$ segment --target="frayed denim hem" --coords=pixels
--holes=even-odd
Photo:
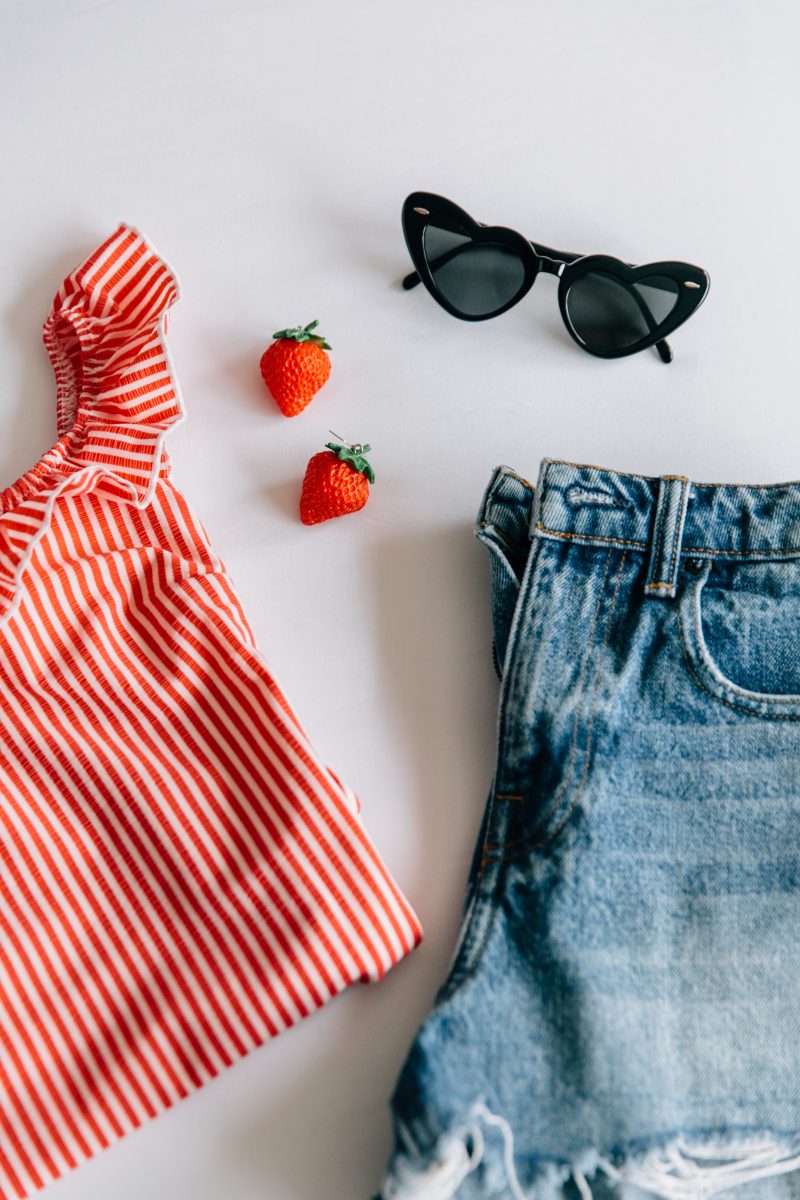
[[[602,1181],[604,1196],[629,1196],[633,1190],[661,1200],[705,1200],[744,1184],[800,1170],[800,1136],[775,1135],[769,1132],[758,1135],[673,1135],[660,1144],[605,1155],[591,1148],[569,1162],[539,1161],[525,1186],[520,1181],[514,1159],[514,1134],[509,1122],[482,1103],[475,1103],[462,1127],[439,1140],[434,1163],[420,1166],[398,1154],[377,1200],[453,1200],[460,1196],[484,1200],[507,1197],[511,1200],[563,1200],[576,1190],[582,1200],[595,1200],[593,1181]],[[501,1140],[490,1148],[486,1134],[497,1129]]]

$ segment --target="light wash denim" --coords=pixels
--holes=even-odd
[[[535,487],[506,466],[493,472],[475,531],[490,551],[496,657],[501,677],[495,775],[470,874],[463,924],[451,969],[411,1049],[392,1099],[397,1147],[381,1194],[387,1200],[544,1200],[659,1196],[677,1200],[731,1193],[739,1200],[800,1198],[800,482],[762,486],[693,483],[681,476],[645,477],[545,459]]]

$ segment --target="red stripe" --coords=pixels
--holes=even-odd
[[[71,872],[71,881],[66,877],[44,843],[39,842],[39,849],[60,892],[69,899],[71,908],[78,914],[76,890],[80,891],[89,906],[95,904],[89,888],[76,868],[75,859],[82,851],[78,845],[75,854],[64,838],[59,835],[57,826],[47,818],[47,806],[38,804],[38,793],[29,792],[29,803],[46,829],[58,854],[58,858]],[[116,952],[131,974],[131,961],[125,941],[118,936],[113,922],[106,920],[110,910],[123,928],[125,923],[116,893],[105,878],[97,873],[86,858],[83,867],[93,871],[95,881],[102,890],[106,909],[102,914],[104,929]],[[106,968],[112,976],[117,995],[129,1006],[139,1031],[147,1030],[147,1019],[136,997],[125,982],[113,959],[105,958]],[[136,1034],[124,1017],[114,995],[101,978],[96,983],[130,1047],[136,1045]],[[179,1080],[165,1054],[156,1047],[156,1054],[164,1071],[176,1089],[180,1088]],[[167,1102],[168,1095],[155,1072],[146,1066],[146,1071],[153,1086],[159,1093],[163,1103]],[[50,902],[54,908],[61,908],[56,894]],[[122,1049],[116,1048],[119,1062],[124,1061]],[[88,970],[94,965],[84,959],[84,965]],[[10,797],[7,803],[17,806]]]
[[[263,670],[257,660],[240,651],[237,659],[230,656],[212,633],[214,625],[224,634],[228,631],[215,610],[208,606],[203,606],[211,625],[202,631],[185,626],[190,637],[207,638],[216,650],[220,676],[225,676],[231,687],[234,675],[245,688],[237,694],[246,708],[255,728],[261,733],[290,771],[295,775],[285,748],[289,745],[313,773],[320,786],[334,803],[342,799],[332,786],[330,778],[304,751],[285,724],[274,721],[278,728],[277,738],[266,724],[267,715],[259,698],[263,696],[256,683],[247,677],[238,663],[246,661],[248,667],[263,675],[267,690],[275,691],[275,685]],[[364,881],[400,940],[404,940],[400,926],[370,877],[362,873]],[[364,847],[374,863],[378,863],[377,857],[357,824],[353,822],[352,837]],[[313,792],[305,780],[298,775],[297,781],[307,792],[309,799],[316,802],[322,816],[326,810],[318,803],[318,793]],[[176,591],[171,599],[186,616],[192,612]],[[349,848],[347,839],[339,830],[331,826],[332,831],[344,848]],[[377,930],[387,950],[391,952],[391,946],[382,928],[378,925]],[[193,596],[202,580],[198,577],[194,582]],[[365,906],[369,903],[363,891],[359,898]]]
[[[138,232],[124,223],[63,281],[43,332],[55,373],[59,441],[27,475],[2,492],[0,526],[0,696],[7,717],[0,728],[0,857],[6,882],[0,893],[0,1045],[7,1072],[0,1075],[0,1200],[20,1199],[169,1105],[358,979],[378,978],[420,940],[419,925],[352,810],[352,793],[319,758],[262,657],[236,592],[198,517],[171,483],[163,433],[184,415],[164,338],[168,311],[180,294],[176,276]]]
[[[40,883],[41,903],[26,883],[26,876],[18,872],[13,861],[0,849],[7,870],[25,899],[31,917],[29,921],[21,914],[28,928],[28,936],[39,951],[39,964],[43,967],[45,956],[35,930],[37,924],[52,937],[53,929],[50,913],[56,918],[69,941],[71,948],[80,960],[80,966],[63,962],[64,973],[56,975],[47,968],[53,990],[60,1004],[67,1010],[78,1027],[97,1066],[102,1068],[104,1055],[86,1023],[78,1013],[72,999],[72,994],[80,994],[84,971],[92,971],[94,966],[73,932],[67,930],[64,911],[57,894],[44,880]],[[36,870],[33,860],[15,830],[9,825],[7,831],[31,878]],[[124,1060],[123,1051],[113,1031],[104,1029],[106,1043],[112,1056],[121,1064]],[[125,1032],[125,1023],[108,990],[98,981],[112,1016]],[[64,884],[64,878],[53,859],[43,853],[56,885]],[[115,1088],[115,1096],[131,1121],[134,1117],[134,1111],[124,1093]],[[86,1001],[91,1010],[90,1015],[98,1025],[105,1027],[105,1023],[91,998],[87,996]],[[155,1110],[149,1103],[140,1087],[133,1084],[139,1100],[154,1116]],[[120,1133],[121,1128],[110,1111],[109,1118]],[[10,907],[17,908],[13,900],[8,900]]]
[[[305,821],[291,794],[286,791],[282,777],[253,738],[249,727],[242,726],[236,750],[241,767],[253,767],[259,774],[266,773],[271,781],[270,799],[274,808],[285,814],[294,828],[297,842],[323,875],[348,919],[349,927],[359,924],[355,911],[347,902],[330,873],[326,871],[319,853],[319,845],[313,850],[311,841],[299,830],[301,825],[316,842],[320,841],[316,830]],[[224,709],[229,699],[233,700],[252,722],[257,724],[257,731],[286,768],[286,772],[298,786],[304,786],[296,771],[281,754],[281,748],[275,740],[267,724],[258,721],[258,712],[226,677],[226,664],[221,657],[203,678],[205,689],[216,704]],[[212,705],[198,698],[197,705],[208,719],[220,746],[230,735],[230,729],[218,723]],[[198,642],[195,630],[178,623],[171,614],[163,616],[196,651]],[[149,595],[149,608],[166,614],[168,610],[164,596],[154,588]],[[352,951],[361,961],[362,975],[367,973],[366,963],[353,942],[348,938]],[[326,816],[319,797],[311,793],[309,798],[317,807],[324,821]],[[381,967],[370,946],[364,945],[361,950],[371,956],[377,971]],[[204,659],[201,650],[198,656],[202,663]],[[270,714],[264,713],[266,722]]]
[[[119,827],[126,828],[135,844],[138,840],[116,796],[123,793],[127,802],[133,799],[133,794],[123,786],[102,746],[88,734],[85,726],[80,731],[80,741],[70,737],[71,728],[60,719],[52,705],[42,697],[39,704],[47,711],[47,724],[41,725],[42,731],[56,732],[68,743],[72,743],[73,762],[54,744],[50,750],[58,760],[59,768],[69,779],[72,786],[69,798],[95,840],[96,848],[102,856],[110,879],[121,878],[120,868],[134,875],[144,891],[149,890],[130,854],[121,843],[117,832]],[[177,986],[183,989],[187,1003],[193,1010],[193,1015],[204,1028],[205,1035],[218,1046],[216,1037],[203,1018],[198,1005],[198,996],[187,986],[183,975],[174,958],[156,932],[156,923],[167,931],[170,925],[158,900],[150,893],[147,905],[141,905],[140,919],[143,927],[160,941],[164,962]],[[87,801],[91,799],[90,784],[95,795],[104,786],[86,752],[87,747],[93,750],[105,769],[103,773],[111,775],[116,788],[103,793],[104,807],[94,801],[94,808],[87,807]],[[194,1034],[193,1028],[183,1016],[181,1006],[177,1004],[175,1010],[199,1060],[206,1070],[210,1070],[210,1062],[206,1056],[202,1040]],[[56,789],[63,786],[63,777],[42,761]],[[77,693],[74,697],[76,709],[84,709],[84,717],[91,719],[92,714],[86,707]],[[40,641],[34,627],[28,622],[29,645]],[[28,646],[19,643],[24,656],[29,657]],[[102,827],[106,839],[101,837],[97,827]],[[102,919],[102,913],[93,913],[94,919]],[[180,932],[171,930],[177,942]],[[15,713],[9,715],[16,724]],[[195,1080],[198,1085],[201,1079],[195,1075]]]
[[[192,768],[192,759],[181,753],[180,744],[175,736],[176,730],[174,724],[172,728],[164,728],[164,735],[173,749],[173,756],[183,757],[188,770]],[[155,746],[155,739],[150,737],[149,732],[130,710],[127,715],[145,745]],[[190,823],[186,819],[180,808],[175,808],[175,814],[184,822],[187,838],[194,841],[194,850],[206,854],[202,845],[196,840]],[[149,683],[143,675],[137,673],[137,684],[149,690],[149,698],[157,701],[159,684],[153,680]],[[185,854],[186,862],[190,869],[193,864],[192,854],[184,841],[174,840],[176,851]],[[210,746],[199,746],[195,744],[194,749],[194,762],[203,762]],[[192,780],[192,788],[199,788],[209,794],[199,775],[195,774]],[[201,886],[205,887],[207,904],[212,906],[217,903],[204,881],[199,881]],[[72,610],[77,613],[81,602],[73,596]],[[103,626],[108,629],[110,610],[103,614]],[[203,817],[196,805],[192,805],[192,816]],[[271,915],[263,907],[263,915],[268,923]],[[303,1008],[300,997],[296,997],[297,1008]],[[289,1020],[288,1013],[282,1013],[284,1020]],[[120,645],[125,643],[120,630]],[[312,984],[307,980],[309,990],[314,990]],[[92,569],[97,570],[96,564],[89,563]],[[252,887],[248,892],[255,898]],[[113,715],[109,713],[109,720],[114,720]],[[99,583],[102,591],[102,579]],[[211,829],[206,822],[206,829]],[[321,1003],[321,996],[316,999]],[[230,796],[231,802],[236,798]]]

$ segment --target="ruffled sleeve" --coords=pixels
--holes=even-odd
[[[80,467],[100,467],[107,488],[139,505],[148,503],[159,477],[169,472],[169,460],[164,447],[165,433],[186,415],[165,339],[169,309],[181,297],[177,277],[148,240],[136,228],[121,222],[115,232],[98,246],[87,259],[67,276],[58,292],[42,334],[56,372],[58,434],[69,441],[69,459]]]
[[[165,339],[169,309],[181,296],[177,277],[143,235],[127,223],[123,223],[66,277],[57,294],[43,328],[43,338],[55,372],[58,440],[26,473],[0,491],[0,624],[15,612],[21,593],[21,582],[37,545],[48,528],[58,497],[91,492],[141,508],[151,503],[158,481],[169,473],[170,463],[164,444],[167,431],[186,416]]]

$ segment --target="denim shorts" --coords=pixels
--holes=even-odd
[[[416,1036],[392,1098],[396,1147],[381,1194],[384,1200],[581,1200],[657,1196],[677,1200],[731,1193],[739,1200],[800,1198],[800,482],[762,486],[693,483],[683,476],[646,477],[545,459],[535,487],[507,466],[494,470],[475,530],[490,551],[494,636],[500,691],[495,774],[472,864],[459,943],[432,1011]]]

